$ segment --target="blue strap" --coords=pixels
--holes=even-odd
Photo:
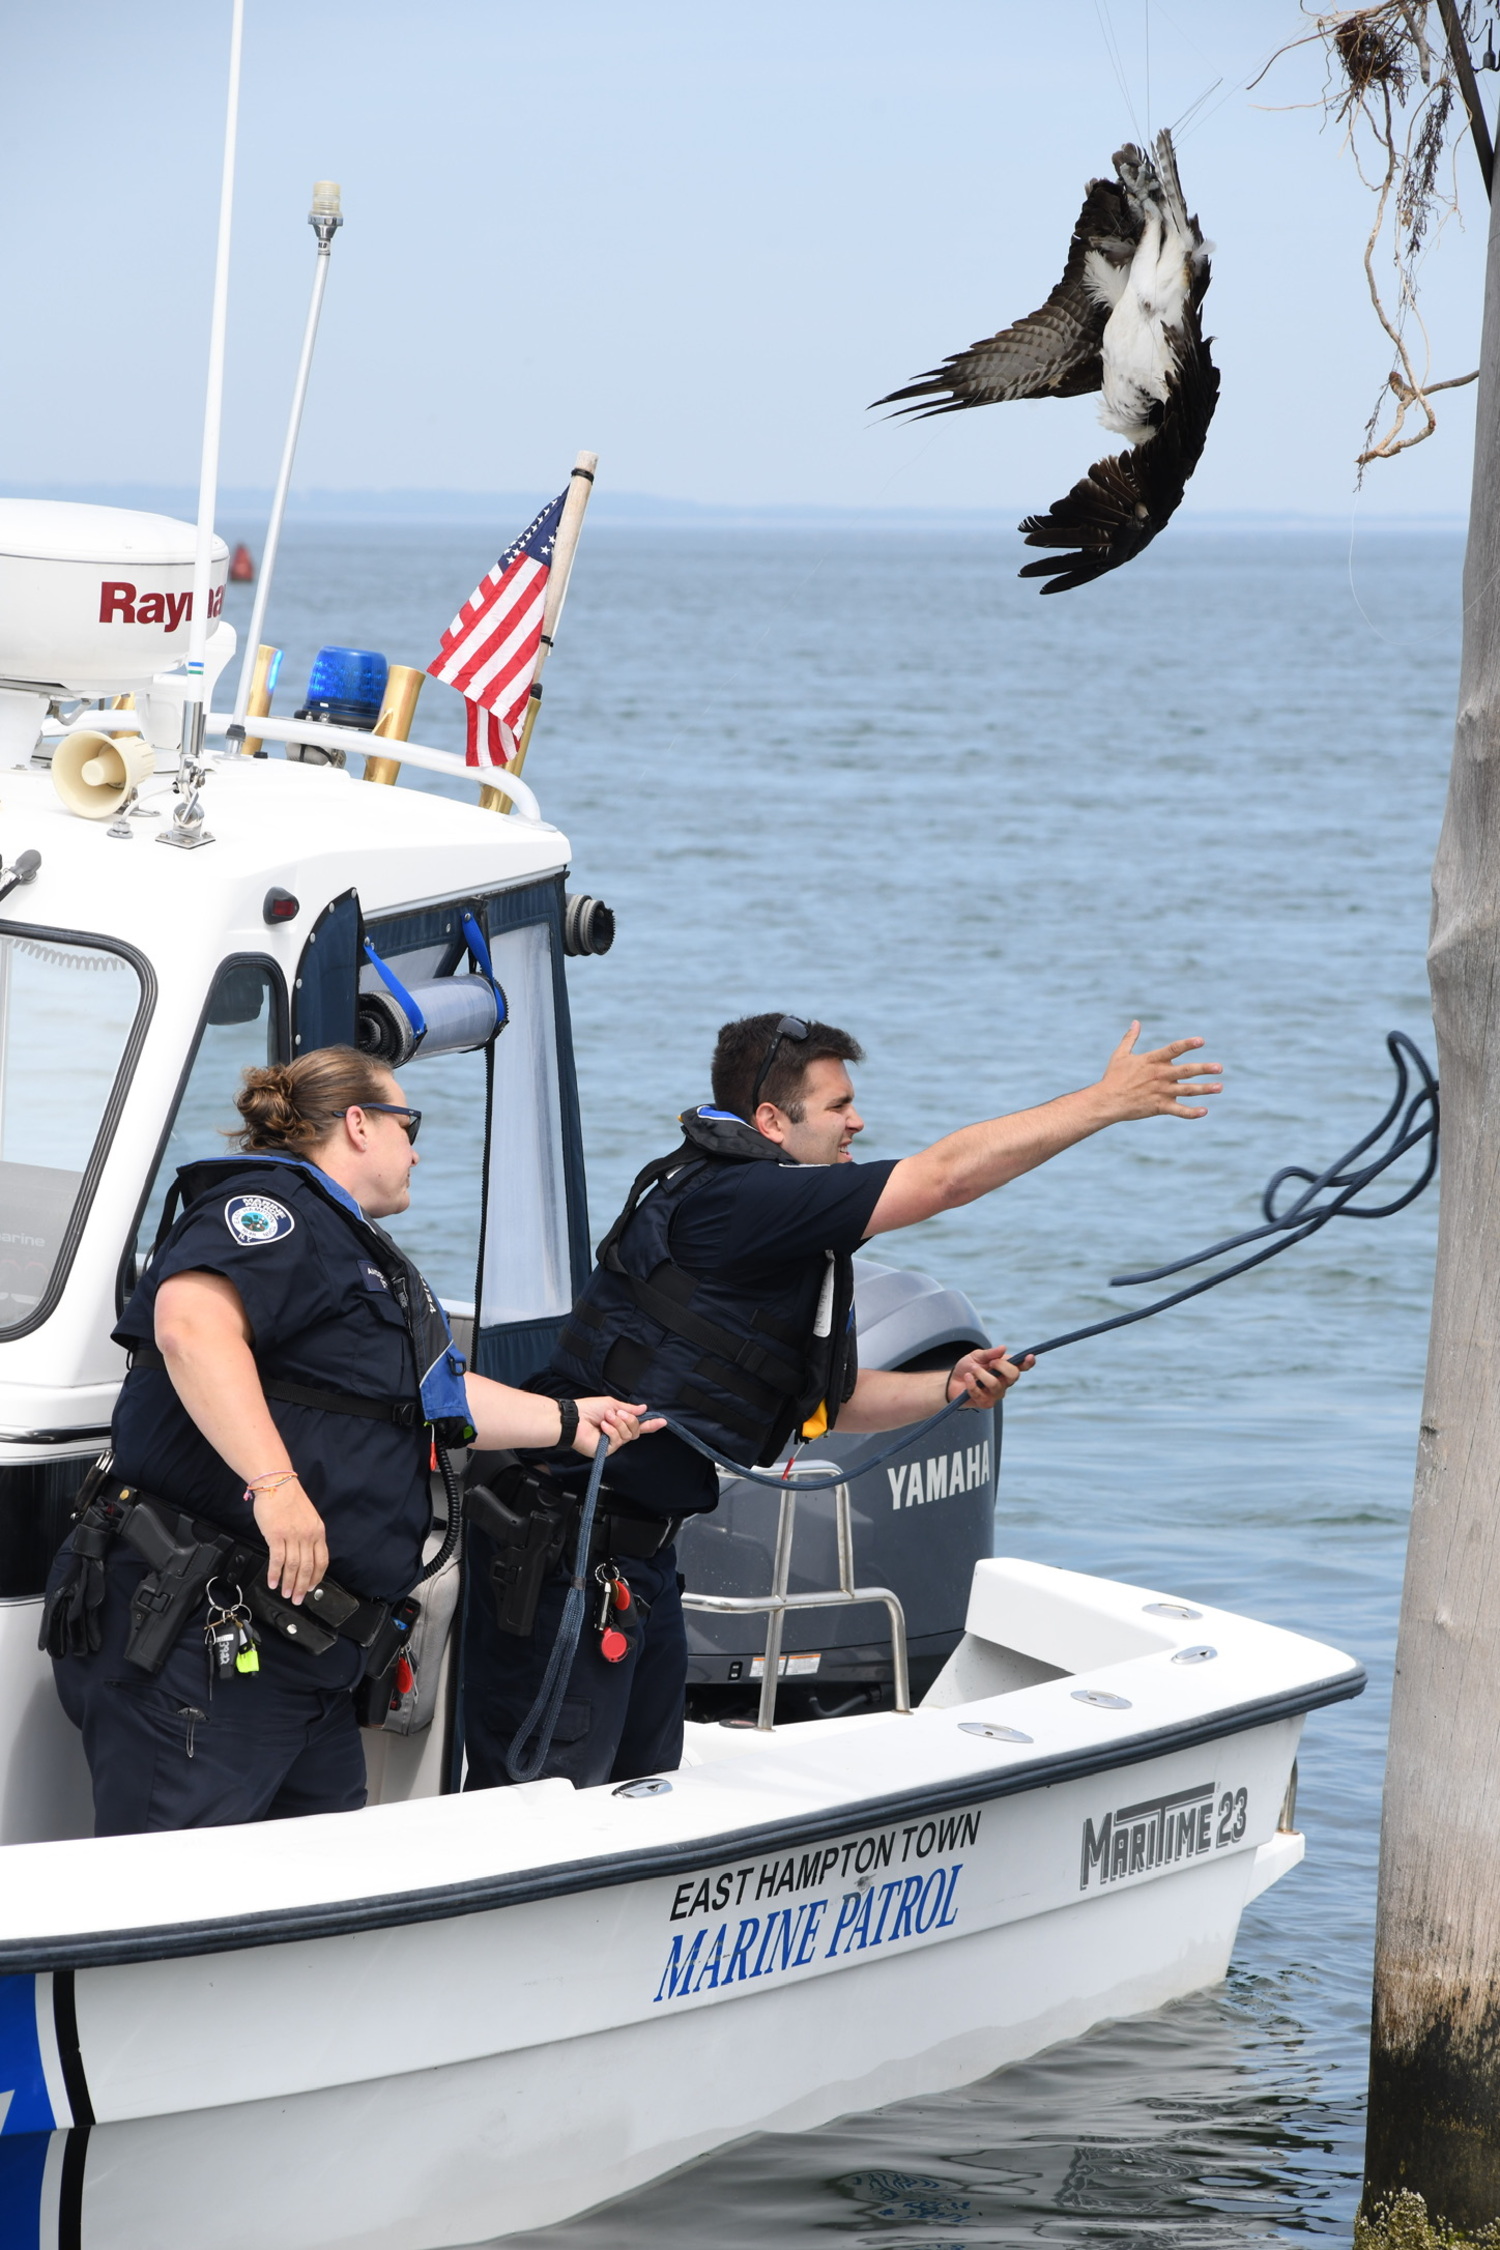
[[[497,1029],[505,1024],[508,1018],[508,1001],[493,969],[491,956],[485,934],[474,916],[466,911],[462,917],[461,926],[470,955],[482,977],[491,985],[497,1000]]]
[[[427,1029],[425,1016],[413,997],[402,984],[388,964],[383,961],[367,937],[364,942],[364,950],[368,959],[406,1014],[419,1044]]]

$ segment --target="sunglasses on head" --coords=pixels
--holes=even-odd
[[[750,1107],[752,1119],[761,1099],[762,1090],[784,1040],[803,1042],[810,1038],[810,1026],[805,1020],[795,1016],[783,1015],[779,1020],[754,1083]]]
[[[381,1103],[363,1103],[356,1106],[365,1112],[376,1112],[393,1115],[404,1121],[402,1127],[409,1142],[415,1144],[423,1115],[420,1110],[404,1106]],[[347,1110],[338,1114],[347,1115]]]

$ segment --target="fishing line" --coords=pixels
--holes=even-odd
[[[1223,106],[1238,93],[1250,91],[1264,77],[1274,63],[1286,49],[1279,46],[1262,64],[1247,77],[1234,79],[1215,106],[1186,127],[1181,137],[1185,141],[1214,117]],[[1192,117],[1192,108],[1186,115]]]
[[[1095,13],[1108,56],[1133,127],[1138,140],[1144,142],[1147,136],[1143,133],[1123,67],[1123,62],[1109,16],[1108,0],[1094,0]]]
[[[1175,142],[1188,137],[1184,129],[1189,127],[1194,114],[1224,82],[1221,76],[1210,83],[1208,87],[1196,97],[1168,128]]]
[[[1353,564],[1359,507],[1362,496],[1362,487],[1357,487],[1351,502],[1349,530],[1349,540],[1346,563],[1349,588],[1354,605],[1373,635],[1378,638],[1382,638],[1380,631],[1368,614],[1358,593],[1354,575]]]

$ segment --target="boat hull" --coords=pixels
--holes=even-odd
[[[807,2129],[842,2113],[963,2084],[1106,2020],[1156,2007],[1224,1975],[1245,1901],[1301,1856],[1301,1838],[1277,1830],[1302,1719],[1295,1715],[1211,1741],[1004,1795],[976,1792],[969,1806],[737,1856],[729,1838],[649,1880],[586,1888],[485,1912],[292,1943],[46,1974],[36,1979],[39,2020],[67,2021],[56,1987],[67,1984],[78,2052],[51,2058],[95,2121],[54,2135],[36,2172],[36,2240],[100,2250],[169,2250],[200,2238],[208,2211],[223,2250],[275,2240],[282,2250],[458,2245],[543,2226],[610,2199],[749,2132]],[[226,2179],[255,2185],[225,2198]]]

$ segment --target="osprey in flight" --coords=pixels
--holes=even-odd
[[[1201,454],[1217,399],[1219,378],[1201,331],[1200,308],[1210,280],[1210,245],[1185,207],[1169,132],[1157,136],[1154,158],[1131,144],[1114,154],[1115,179],[1090,181],[1061,279],[1041,308],[877,403],[921,417],[1014,399],[1102,392],[1100,422],[1129,441],[1131,450],[1101,460],[1044,516],[1028,516],[1020,526],[1029,545],[1069,552],[1025,565],[1020,576],[1046,578],[1045,594],[1084,584],[1129,561],[1149,544],[1174,513]]]

